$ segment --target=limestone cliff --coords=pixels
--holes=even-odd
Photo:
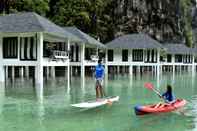
[[[183,20],[183,12],[180,6],[180,0],[112,0],[112,4],[109,13],[110,16],[112,16],[113,22],[115,26],[114,30],[114,37],[118,36],[118,35],[130,33],[137,32],[147,33],[156,39],[162,42],[171,41],[185,41],[184,32],[184,26],[185,24]]]

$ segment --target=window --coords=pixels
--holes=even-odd
[[[172,62],[172,55],[169,55],[168,53],[167,58],[167,62]]]
[[[85,48],[85,60],[91,60],[91,51],[92,53],[91,49],[92,48]]]
[[[143,50],[141,49],[135,49],[134,51],[133,49],[132,55],[133,61],[134,61],[138,62],[143,61]]]
[[[147,50],[147,62],[150,62],[150,50]]]
[[[128,50],[124,49],[126,50],[122,50],[122,61],[126,62],[127,60],[128,62]]]
[[[113,50],[108,50],[108,61],[113,61]]]
[[[73,53],[74,51],[74,45],[71,45],[70,48],[70,59],[72,63],[74,61],[74,57],[73,59],[74,55]]]
[[[154,51],[153,49],[151,52],[151,57],[152,57],[150,62],[155,62]]]
[[[21,37],[20,40],[20,60],[36,60],[37,58],[37,45],[35,37]],[[45,49],[46,44],[45,46],[45,42],[43,46],[44,46]]]
[[[3,58],[17,58],[18,56],[18,41],[17,37],[5,37],[7,38],[3,38]]]
[[[175,55],[175,62],[179,63],[182,62],[182,55]]]
[[[79,62],[79,47],[80,46],[76,45],[76,62]]]

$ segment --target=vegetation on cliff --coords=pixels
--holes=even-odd
[[[192,4],[195,3],[194,0],[164,0],[166,1],[156,0],[152,1],[148,0],[1,0],[0,5],[0,13],[4,14],[16,12],[29,11],[36,12],[41,15],[47,17],[54,22],[59,25],[64,26],[75,26],[84,31],[88,33],[96,38],[100,37],[102,42],[106,42],[111,40],[120,35],[130,33],[146,33],[150,35],[154,38],[162,42],[174,41],[175,42],[185,41],[188,46],[192,48],[192,29],[191,22],[192,24],[191,10]]]

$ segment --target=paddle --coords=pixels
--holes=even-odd
[[[160,92],[155,89],[152,83],[145,83],[144,86],[145,87],[150,90],[152,90],[158,95],[165,100],[160,93]]]
[[[148,83],[148,82],[144,84],[144,87],[150,90],[153,90],[156,94],[160,96],[160,98],[162,98],[166,103],[170,104],[169,101],[168,103],[160,93],[159,91],[155,89],[152,83]],[[176,110],[178,108],[172,104],[171,104],[174,108],[175,107]],[[184,112],[180,111],[179,112],[184,115],[185,115]]]

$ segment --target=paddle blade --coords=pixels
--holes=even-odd
[[[153,90],[154,87],[152,83],[148,83],[148,82],[144,84],[144,88],[145,87],[148,89]]]

